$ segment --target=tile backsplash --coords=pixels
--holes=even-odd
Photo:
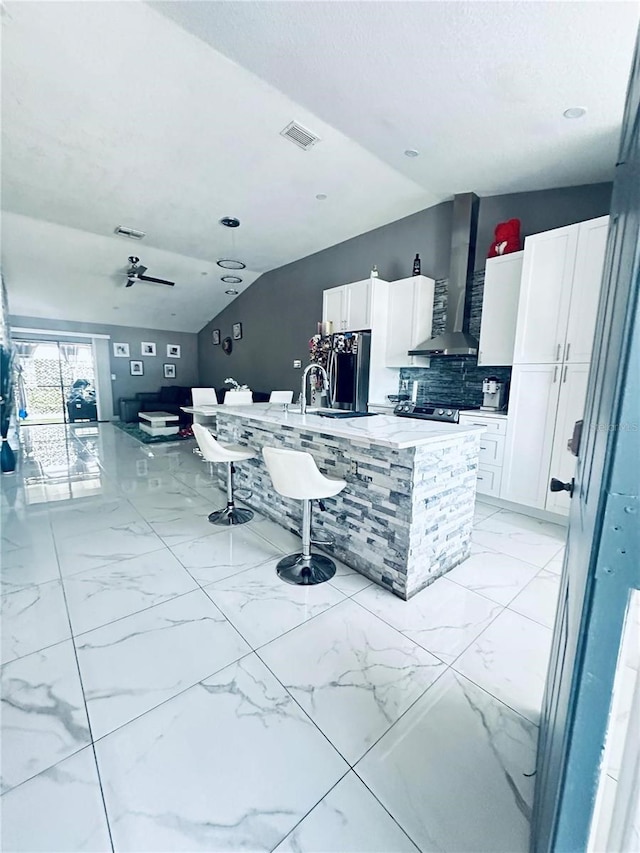
[[[501,381],[509,383],[511,376],[511,367],[478,367],[476,357],[432,356],[429,368],[401,368],[399,380],[418,381],[418,405],[428,402],[443,402],[459,407],[476,407],[482,404],[482,379],[489,375],[495,376]],[[479,339],[484,285],[484,270],[474,273],[469,310],[466,319],[470,333]],[[447,302],[447,278],[436,281],[435,290],[432,336],[444,332]]]

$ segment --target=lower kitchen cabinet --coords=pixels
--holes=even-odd
[[[567,445],[573,434],[575,421],[583,419],[589,370],[590,364],[567,364],[563,365],[551,460],[549,478],[554,477],[564,482],[570,481],[575,474],[576,458],[569,450]],[[550,511],[562,514],[569,514],[570,498],[567,491],[553,493],[547,490],[545,508]]]
[[[568,449],[567,444],[573,433],[574,423],[583,417],[589,368],[589,364],[566,364],[560,365],[518,365],[513,369],[509,408],[509,421],[500,498],[560,514],[568,514],[570,498],[567,492],[551,493],[548,485],[552,476],[567,483],[574,476],[576,459]]]
[[[507,415],[473,411],[460,413],[459,423],[486,427],[481,437],[476,489],[478,494],[496,497],[500,496],[502,477],[502,470],[505,447],[505,441],[507,429]]]
[[[550,466],[553,448],[562,366],[550,364],[515,365],[512,373],[505,458],[500,498],[544,510],[546,503]]]

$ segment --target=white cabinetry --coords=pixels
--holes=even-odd
[[[548,484],[559,389],[559,376],[561,369],[558,365],[546,364],[514,365],[509,401],[508,433],[502,484],[500,496],[507,500],[544,509]]]
[[[435,280],[421,275],[390,282],[388,288],[388,305],[386,367],[401,367],[428,365],[430,360],[420,357],[408,355],[408,351],[431,337]]]
[[[323,291],[323,322],[331,322],[333,326],[333,332],[366,330],[371,328],[371,302],[372,280],[371,278]]]
[[[460,424],[468,424],[485,427],[485,431],[481,437],[478,469],[477,476],[477,493],[496,497],[500,496],[502,477],[503,460],[505,449],[505,441],[507,430],[507,416],[500,414],[473,411],[469,412],[461,412],[459,420]]]
[[[576,458],[567,447],[568,441],[572,438],[575,422],[583,418],[586,395],[589,364],[564,364],[562,371],[562,375],[553,442],[549,478],[554,477],[564,482],[569,482],[575,474]],[[545,508],[556,513],[569,514],[570,495],[566,491],[553,493],[547,490]]]
[[[486,263],[478,359],[478,366],[511,366],[513,361],[521,278],[524,252],[518,252],[502,256],[488,259]]]
[[[609,216],[599,218],[528,237],[525,242],[524,257],[514,357],[514,364],[578,362],[590,361],[604,260]]]
[[[583,417],[588,374],[599,299],[609,222],[608,215],[527,237],[525,243],[511,390],[509,398],[509,427],[500,498],[563,514],[570,512],[568,492],[548,492],[551,476],[568,483],[574,475],[576,459],[567,448],[567,441],[572,437],[574,423]]]
[[[585,363],[590,361],[591,357],[605,254],[609,220],[609,216],[605,216],[579,224],[577,249],[566,335],[566,342],[564,360],[571,363]]]
[[[578,237],[577,226],[573,225],[526,237],[514,356],[514,364],[555,363],[562,361],[564,347]]]

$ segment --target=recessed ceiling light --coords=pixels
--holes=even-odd
[[[171,313],[171,316],[174,317],[176,316],[176,313]]]
[[[242,262],[237,260],[225,259],[221,259],[216,262],[218,266],[225,269],[238,270],[245,269],[246,265]]]
[[[119,306],[113,306],[113,310],[120,310]]]
[[[410,158],[415,158],[419,156],[419,152],[417,150],[413,149],[408,149],[404,151],[405,156],[409,157]]]
[[[315,196],[317,200],[326,200],[327,196],[327,195],[323,193],[320,193]]]
[[[238,291],[237,290],[233,288],[230,288],[225,290],[225,294],[230,295],[237,295],[238,293]]]
[[[208,274],[208,272],[207,271],[203,271],[199,274],[201,274],[201,276],[207,276]]]
[[[586,108],[580,107],[573,107],[567,109],[563,112],[563,116],[568,119],[574,119],[582,117],[586,114]]]
[[[219,221],[222,226],[232,228],[236,228],[240,226],[240,220],[235,217],[224,217]]]
[[[234,284],[238,284],[242,282],[242,278],[237,276],[227,275],[221,277],[221,280],[226,283]]]

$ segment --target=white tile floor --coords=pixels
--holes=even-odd
[[[148,446],[107,425],[96,428],[32,427],[21,432],[27,455],[21,474],[2,478],[2,849],[6,851],[361,851],[527,851],[537,731],[565,529],[478,502],[472,558],[406,603],[399,600],[342,565],[332,582],[306,590],[279,582],[273,569],[279,557],[297,548],[294,537],[259,515],[244,528],[227,530],[209,525],[205,515],[225,501],[189,442]]]

